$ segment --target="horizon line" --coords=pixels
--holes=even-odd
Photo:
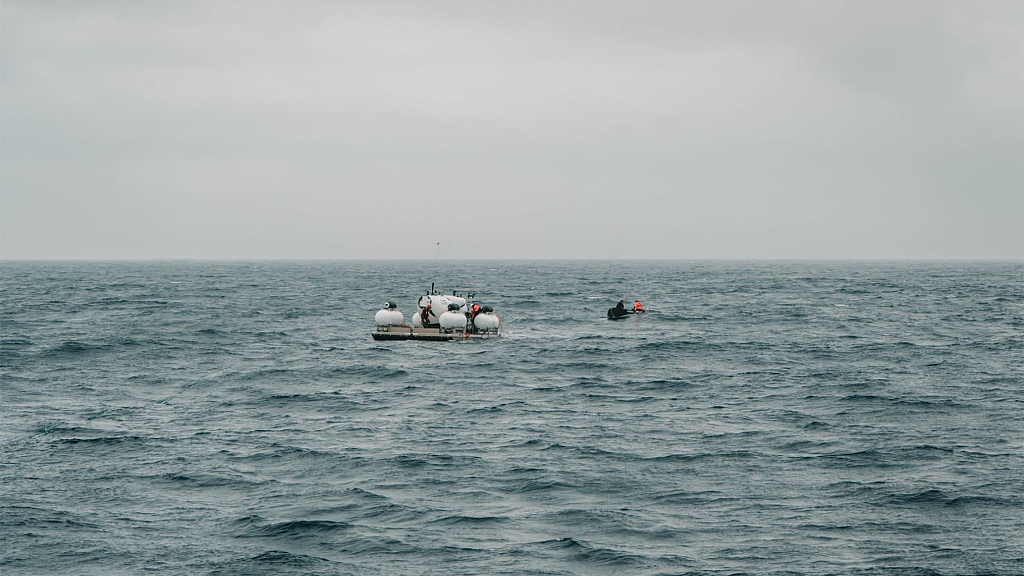
[[[313,258],[293,257],[271,258],[193,257],[117,258],[7,258],[0,256],[0,263],[7,262],[201,262],[418,262],[431,263],[485,261],[533,262],[539,261],[648,262],[700,262],[723,261],[769,262],[774,261],[807,262],[1005,262],[1024,263],[1024,257],[815,257],[811,258],[789,257],[720,257],[688,258],[627,258],[559,257],[537,258],[510,257],[488,258],[448,258],[439,260],[418,258]]]

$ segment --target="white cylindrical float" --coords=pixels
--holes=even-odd
[[[400,326],[404,324],[404,317],[401,311],[395,308],[386,308],[378,311],[375,315],[375,322],[377,326]]]
[[[466,316],[462,313],[451,311],[446,311],[439,316],[439,324],[442,329],[456,329],[465,330],[467,322]]]
[[[479,313],[474,319],[474,326],[479,330],[498,330],[500,327],[500,319],[496,314],[490,313]]]

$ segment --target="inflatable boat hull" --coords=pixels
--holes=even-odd
[[[623,309],[611,308],[607,312],[607,318],[610,320],[618,320],[623,319],[636,314],[642,314],[645,310],[635,310],[637,311]]]

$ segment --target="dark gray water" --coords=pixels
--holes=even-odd
[[[950,263],[478,262],[433,266],[403,263],[4,263],[0,269],[2,416],[0,573],[15,574],[530,574],[1021,574],[1024,570],[1024,357],[1024,266],[1018,263]],[[494,342],[376,343],[369,336],[375,311],[385,299],[400,302],[407,314],[429,282],[473,291],[502,315],[506,336]],[[641,297],[651,313],[617,322],[604,320],[605,310],[620,298]]]

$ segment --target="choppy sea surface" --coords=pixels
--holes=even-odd
[[[0,267],[0,386],[0,574],[359,575],[1024,574],[1024,264],[1011,262],[496,262],[4,262]],[[370,337],[374,313],[386,299],[400,303],[407,316],[431,282],[468,291],[502,315],[505,333],[499,340],[443,343],[375,342]],[[614,323],[604,318],[608,306],[640,298],[651,312]]]

